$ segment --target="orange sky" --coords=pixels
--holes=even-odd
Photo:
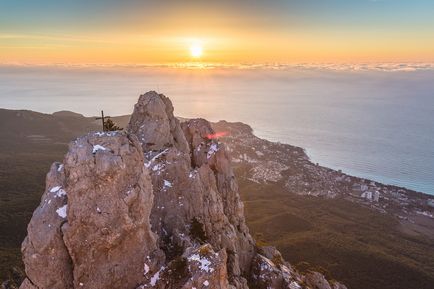
[[[253,0],[250,6],[223,1],[220,5],[188,0],[184,6],[173,0],[167,6],[151,1],[147,6],[136,1],[126,1],[124,7],[113,1],[106,1],[104,8],[81,1],[70,7],[60,1],[55,6],[53,1],[43,0],[41,5],[30,7],[11,1],[8,7],[0,7],[0,62],[53,63],[165,63],[198,61],[218,63],[253,63],[276,62],[286,63],[309,62],[434,62],[434,17],[428,17],[434,10],[434,5],[422,0],[413,2],[412,6],[402,1],[350,1],[346,2],[329,0],[328,6],[320,7],[319,1],[270,1],[270,6]],[[195,40],[202,42],[204,53],[200,59],[192,59],[188,49]]]

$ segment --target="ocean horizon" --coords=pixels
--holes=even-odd
[[[69,110],[89,116],[97,115],[102,108],[109,115],[121,115],[130,114],[139,95],[149,90],[155,90],[171,98],[174,104],[176,115],[189,118],[200,117],[213,121],[223,120],[243,122],[250,125],[259,137],[304,148],[313,162],[353,175],[434,195],[434,94],[434,70],[432,65],[395,65],[333,65],[317,66],[313,65],[232,67],[212,67],[192,69],[184,67],[100,67],[0,66],[0,107],[10,109],[26,109],[48,113],[63,110]]]

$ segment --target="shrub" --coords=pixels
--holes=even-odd
[[[283,260],[281,256],[277,254],[275,255],[274,255],[271,261],[277,266],[280,267],[282,264],[283,266]]]
[[[211,247],[207,245],[203,246],[199,248],[199,252],[200,256],[204,257],[209,256],[212,252]]]
[[[203,224],[195,217],[194,217],[191,222],[190,232],[190,236],[195,240],[202,244],[206,242],[208,239],[205,232]]]
[[[180,281],[189,278],[190,272],[189,272],[187,259],[181,256],[178,256],[178,257],[171,261],[169,264],[167,272],[168,276],[171,280],[178,281]]]

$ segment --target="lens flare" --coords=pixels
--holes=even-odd
[[[224,131],[222,132],[217,132],[213,134],[208,134],[207,137],[209,139],[216,139],[222,137],[223,137],[229,134],[228,132]]]

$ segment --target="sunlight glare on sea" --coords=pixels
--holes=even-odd
[[[199,69],[181,65],[176,67],[53,67],[0,66],[0,107],[12,109],[27,109],[49,113],[61,110],[71,110],[88,116],[97,115],[101,109],[111,115],[130,114],[139,95],[149,90],[156,90],[171,98],[174,104],[176,115],[189,118],[202,117],[214,121],[222,120],[241,121],[251,125],[258,136],[271,140],[287,143],[305,148],[313,161],[351,174],[434,194],[434,81],[434,69],[430,66],[409,67],[404,65],[365,67],[344,67],[331,65],[319,67],[305,65],[293,66],[246,66],[238,67],[205,65]]]

